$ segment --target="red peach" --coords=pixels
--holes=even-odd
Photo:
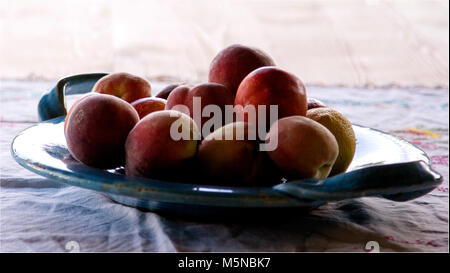
[[[64,133],[65,131],[67,126],[68,118],[76,105],[82,100],[87,97],[91,96],[92,95],[98,94],[99,93],[89,92],[76,100],[72,105],[68,112],[67,112],[64,124]]]
[[[271,57],[260,49],[248,47],[242,45],[236,44],[228,47],[219,52],[213,59],[209,69],[209,82],[213,82],[221,84],[225,86],[235,95],[241,81],[251,72],[259,67],[268,66],[274,66],[275,64]]]
[[[172,91],[167,100],[166,109],[175,109],[179,105],[183,105],[187,107],[190,117],[194,119],[198,127],[200,128],[210,119],[215,117],[202,117],[202,113],[206,106],[211,105],[215,105],[219,107],[222,115],[220,127],[225,124],[225,106],[228,105],[233,106],[234,98],[230,91],[224,85],[213,83],[205,83],[194,86],[183,85],[176,88]],[[201,99],[201,106],[198,110],[200,116],[194,118],[194,98],[198,98]]]
[[[139,99],[152,96],[151,87],[149,82],[142,78],[128,73],[124,73],[113,73],[103,77],[98,81],[97,81],[92,90],[92,92],[97,92],[97,93],[113,95],[122,99],[130,103]]]
[[[184,84],[178,83],[174,83],[176,84],[171,84],[167,86],[159,92],[156,96],[156,97],[160,98],[168,100],[167,99],[168,97],[173,90],[179,86]]]
[[[308,110],[316,108],[325,107],[327,107],[327,105],[321,101],[317,99],[313,98],[309,98],[307,99],[308,105]]]
[[[120,166],[124,163],[125,155],[125,141],[130,131],[139,120],[138,114],[131,105],[123,100],[111,95],[98,94],[94,96],[88,96],[79,101],[73,108],[68,118],[65,133],[68,148],[71,155],[80,162],[93,167],[104,168],[112,168]]]
[[[253,106],[257,112],[255,118],[259,117],[258,110],[258,106],[266,105],[266,132],[270,127],[270,105],[274,105],[278,106],[278,117],[273,119],[273,121],[285,117],[297,115],[302,116],[306,116],[307,106],[306,90],[302,81],[294,75],[279,68],[273,67],[261,67],[250,73],[240,84],[235,99],[235,106],[243,106],[241,107],[236,107],[236,112],[239,119],[248,122],[254,122],[258,124],[257,120],[249,120],[249,112],[244,108],[247,106]]]
[[[279,120],[273,124],[266,137],[266,143],[273,141],[276,138],[277,145],[274,150],[267,152],[269,156],[282,172],[286,179],[290,179],[326,178],[329,174],[334,164],[339,152],[338,144],[333,134],[325,127],[319,123],[306,117],[300,116],[290,116]]]
[[[143,118],[130,132],[126,141],[126,160],[125,169],[127,176],[144,177],[160,179],[171,179],[174,177],[182,175],[186,164],[193,159],[197,151],[197,143],[200,138],[200,133],[194,121],[188,116],[180,112],[172,110],[155,111]]]
[[[215,184],[226,186],[266,186],[275,184],[280,182],[281,177],[279,172],[275,165],[270,160],[265,152],[259,150],[259,144],[256,140],[256,130],[244,122],[235,122],[223,126],[207,136],[200,144],[197,157],[204,176]]]
[[[143,98],[133,102],[131,104],[135,109],[139,115],[140,119],[153,112],[163,110],[165,109],[166,101],[167,100],[159,98],[153,97],[146,97],[148,98]]]

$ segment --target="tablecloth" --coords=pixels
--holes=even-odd
[[[1,176],[0,199],[0,252],[64,252],[69,251],[92,252],[145,252],[216,251],[313,252],[317,251],[362,252],[371,244],[376,244],[381,252],[391,251],[448,252],[448,124],[449,96],[448,89],[424,89],[414,88],[370,89],[308,86],[308,95],[322,100],[330,106],[340,111],[354,123],[386,131],[406,139],[426,151],[432,162],[432,167],[444,176],[444,182],[437,189],[425,196],[409,202],[395,202],[379,198],[362,198],[337,202],[331,202],[308,213],[290,215],[273,219],[269,217],[242,221],[231,218],[223,219],[193,219],[159,214],[121,205],[96,192],[62,184],[44,178],[20,167],[10,155],[10,144],[16,134],[37,122],[36,106],[42,92],[54,86],[54,81],[17,81],[1,80],[0,85],[0,147]],[[159,89],[163,84],[155,85]]]

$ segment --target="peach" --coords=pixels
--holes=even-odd
[[[156,96],[156,97],[164,99],[168,100],[167,99],[170,94],[174,89],[182,84],[177,83],[175,84],[171,84],[167,86],[159,92]]]
[[[277,147],[273,150],[267,152],[272,161],[278,166],[285,178],[289,180],[314,178],[317,179],[326,178],[329,174],[334,164],[339,152],[338,144],[333,134],[324,126],[308,118],[301,116],[291,116],[279,120],[273,124],[266,137],[266,143],[273,141],[273,138],[277,138]]]
[[[213,82],[221,84],[225,86],[235,95],[241,81],[251,72],[259,67],[268,66],[274,66],[275,64],[271,57],[261,50],[237,44],[227,47],[218,53],[213,59],[209,69],[209,82]]]
[[[155,111],[143,118],[133,129],[129,134],[125,144],[126,156],[125,170],[127,175],[137,177],[144,177],[160,179],[172,179],[177,176],[182,176],[186,170],[185,166],[195,157],[197,150],[197,143],[200,138],[200,133],[194,121],[188,116],[180,112],[172,110]]]
[[[92,90],[92,92],[97,92],[97,93],[113,95],[122,99],[130,103],[139,99],[152,96],[151,87],[149,82],[142,78],[128,73],[121,73],[113,73],[103,77],[98,81],[97,81]]]
[[[198,127],[201,128],[209,120],[216,117],[211,113],[212,117],[204,116],[202,114],[205,108],[209,105],[214,105],[219,107],[222,115],[220,118],[220,125],[216,129],[224,125],[225,123],[225,106],[229,104],[232,109],[234,97],[230,91],[224,85],[213,83],[204,83],[194,86],[183,85],[174,89],[169,96],[167,100],[166,109],[182,110],[176,107],[182,106],[186,106],[189,113],[184,113],[190,115],[190,117],[194,119]],[[199,116],[195,116],[194,98],[199,98],[201,104],[197,110]],[[211,132],[205,132],[205,134],[209,134]]]
[[[205,177],[217,184],[227,186],[266,186],[275,184],[280,182],[281,177],[277,168],[270,160],[265,152],[259,151],[258,143],[256,140],[256,130],[249,127],[247,123],[243,122],[237,122],[228,124],[208,135],[200,144],[197,157],[201,170],[203,170]]]
[[[236,108],[236,113],[239,119],[251,123],[255,123],[260,127],[256,119],[259,115],[258,110],[259,106],[266,105],[266,117],[265,131],[267,132],[270,127],[271,123],[278,119],[294,115],[305,116],[307,111],[307,99],[305,87],[301,80],[294,75],[281,69],[274,67],[261,67],[250,73],[240,84],[235,99],[235,106],[241,106]],[[270,105],[274,105],[278,106],[278,116],[271,119],[270,112]],[[246,109],[247,106],[253,106],[255,110],[256,114],[254,119],[249,116],[249,110]]]
[[[307,108],[308,110],[316,108],[327,107],[327,105],[321,101],[317,99],[313,98],[307,98],[308,108]]]
[[[85,97],[74,106],[68,118],[65,133],[68,148],[70,153],[74,158],[83,163],[90,166],[100,168],[113,168],[123,165],[125,157],[125,142],[128,134],[139,120],[138,114],[130,104],[114,96],[110,95],[99,94]]]
[[[167,100],[159,98],[153,97],[147,97],[135,101],[130,104],[135,108],[135,109],[139,115],[140,119],[153,112],[163,110],[165,109],[166,101]]]
[[[98,94],[99,93],[89,92],[76,100],[72,105],[68,112],[67,112],[64,124],[64,133],[65,131],[67,126],[68,118],[76,105],[82,100],[87,97],[91,96],[92,95]]]

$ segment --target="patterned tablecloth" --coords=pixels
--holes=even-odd
[[[308,87],[308,95],[322,100],[343,113],[354,123],[377,128],[404,138],[422,148],[430,157],[434,168],[444,176],[444,183],[434,191],[423,197],[409,202],[399,203],[377,198],[366,198],[330,203],[305,215],[294,215],[276,220],[267,218],[248,221],[193,219],[186,219],[146,212],[114,203],[99,193],[57,183],[39,176],[20,167],[10,156],[10,145],[14,136],[37,121],[36,106],[42,92],[53,86],[53,82],[0,81],[0,146],[1,177],[0,198],[0,250],[5,252],[28,251],[62,252],[74,249],[84,252],[202,251],[363,251],[368,241],[378,242],[380,251],[448,251],[448,126],[449,94],[448,89],[372,89]]]

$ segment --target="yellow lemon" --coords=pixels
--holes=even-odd
[[[356,145],[356,138],[350,121],[339,112],[333,109],[326,107],[322,107],[320,108],[315,108],[307,111],[307,117],[325,126],[335,137],[338,143],[339,149],[339,153],[334,165],[330,173],[330,176],[345,172],[350,164],[354,156]]]

